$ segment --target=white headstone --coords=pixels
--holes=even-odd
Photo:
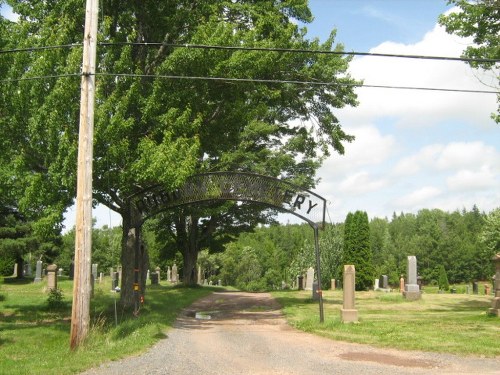
[[[175,263],[174,264],[172,267],[171,281],[172,283],[176,283],[178,282],[178,278],[177,267]]]
[[[35,284],[37,282],[41,282],[42,280],[42,262],[40,259],[36,264],[36,275],[34,280]]]
[[[419,299],[421,295],[419,286],[417,282],[417,261],[416,256],[408,256],[407,261],[407,278],[408,282],[405,286],[405,290],[403,294],[406,299],[413,300]]]
[[[306,281],[305,290],[311,290],[313,289],[314,275],[315,271],[313,267],[310,267],[307,271],[307,277]]]

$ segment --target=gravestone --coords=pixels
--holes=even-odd
[[[341,310],[341,321],[345,323],[350,322],[358,322],[358,313],[355,307],[355,265],[344,265],[343,292],[343,307]]]
[[[381,285],[382,284],[381,288],[383,289],[387,289],[389,288],[388,281],[388,276],[386,275],[382,275],[380,281]]]
[[[318,286],[318,282],[316,281],[314,281],[312,287],[312,300],[315,301],[319,301],[319,294],[320,292]]]
[[[315,271],[313,267],[310,267],[307,271],[305,290],[311,290],[313,289],[314,275]]]
[[[42,280],[42,262],[40,259],[36,264],[36,272],[34,281],[35,283],[43,281]]]
[[[476,282],[473,282],[473,294],[477,294],[479,293],[479,289],[478,282],[474,281]]]
[[[156,271],[157,276],[158,280],[158,285],[161,281],[161,269],[160,267],[156,267],[155,271]]]
[[[401,276],[400,279],[400,285],[399,289],[401,293],[403,293],[405,289],[405,281],[403,276]]]
[[[489,295],[490,293],[490,285],[488,284],[484,284],[484,291],[485,295]]]
[[[380,289],[380,279],[375,279],[374,282],[374,290],[376,291]]]
[[[32,275],[32,271],[31,264],[30,262],[26,262],[24,266],[24,270],[23,272],[24,276],[31,277]]]
[[[336,287],[335,279],[331,279],[331,290],[334,291]]]
[[[58,271],[58,276],[62,276],[63,274],[63,268],[59,268]]]
[[[158,285],[158,274],[154,272],[150,274],[151,285]]]
[[[178,281],[178,273],[176,264],[174,263],[172,267],[171,282],[173,283],[177,283]]]
[[[405,289],[403,295],[408,300],[416,300],[420,299],[421,295],[420,288],[417,282],[417,260],[415,256],[408,256],[407,261],[407,276],[408,282],[405,286]]]
[[[49,291],[52,290],[56,290],[57,288],[57,266],[56,264],[52,264],[48,266],[47,267],[47,287]]]
[[[299,275],[297,279],[298,279],[297,284],[298,282],[298,290],[303,290],[304,288],[304,276],[300,275]]]
[[[494,315],[498,317],[500,317],[500,253],[497,253],[492,259],[495,265],[495,272],[494,295],[494,299],[493,297],[491,308],[488,310],[489,314]]]
[[[147,271],[146,280],[149,280],[150,278],[150,270],[148,269]]]
[[[171,269],[169,265],[167,268],[167,281],[170,282],[172,281],[171,276]]]
[[[120,266],[117,267],[118,277],[118,279],[119,285],[122,279],[122,267]]]
[[[103,278],[103,274],[101,271],[99,274],[99,283],[102,284]]]
[[[96,279],[97,281],[98,275],[97,270],[98,264],[92,264],[91,269],[92,277],[95,283]]]
[[[112,280],[111,290],[113,291],[117,290],[116,289],[119,285],[119,273],[117,272],[112,272],[111,280]]]

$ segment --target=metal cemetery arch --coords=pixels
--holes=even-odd
[[[184,185],[173,191],[166,191],[160,184],[133,196],[133,201],[144,220],[166,210],[180,206],[209,201],[227,200],[252,202],[261,203],[292,214],[304,220],[310,224],[314,231],[320,314],[320,322],[324,322],[320,266],[319,235],[319,227],[323,228],[325,224],[326,200],[318,194],[283,180],[267,176],[240,172],[211,172],[192,176],[187,179]]]

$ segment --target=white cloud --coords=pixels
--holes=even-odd
[[[461,170],[446,179],[448,188],[452,191],[475,191],[489,189],[499,185],[499,181],[496,181],[496,177],[489,167],[485,166],[478,170]]]
[[[326,181],[333,176],[343,175],[351,172],[357,168],[380,164],[389,158],[395,149],[395,138],[391,135],[383,135],[375,126],[366,124],[356,128],[351,129],[346,126],[346,132],[356,137],[354,142],[345,144],[345,155],[333,154],[325,163],[320,173]]]
[[[477,141],[472,142],[454,142],[447,145],[442,151],[436,161],[436,166],[443,169],[473,168],[478,169],[484,167],[485,165],[498,166],[500,162],[500,153],[496,151],[494,147],[485,145],[483,142]]]
[[[349,176],[343,181],[339,184],[339,190],[342,192],[347,192],[351,194],[361,194],[369,192],[378,190],[384,187],[388,184],[388,181],[384,179],[378,179],[374,177],[365,171],[360,172],[356,173]]]
[[[431,186],[425,186],[409,193],[395,200],[395,202],[399,207],[408,209],[413,210],[416,208],[425,207],[429,207],[429,201],[439,196],[442,192],[441,190],[435,187]]]
[[[406,126],[430,126],[444,119],[453,119],[466,120],[476,124],[491,124],[490,113],[496,111],[496,94],[476,94],[430,91],[368,88],[357,88],[360,104],[357,109],[348,108],[343,111],[348,119],[361,119],[371,121],[376,118],[392,117],[397,119],[398,124]],[[491,82],[493,75],[472,69],[466,63],[453,61],[375,57],[356,58],[351,64],[350,70],[353,77],[364,80],[365,85],[438,88],[472,90],[495,90],[480,82],[479,77]],[[459,57],[469,41],[450,35],[440,26],[436,26],[432,31],[426,34],[423,40],[413,45],[408,45],[386,41],[369,52],[411,55],[440,56]]]

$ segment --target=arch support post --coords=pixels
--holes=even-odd
[[[315,252],[316,260],[318,289],[317,291],[319,299],[319,307],[320,323],[324,323],[324,313],[322,293],[321,278],[321,262],[320,258],[319,237],[319,230],[317,225],[312,225],[314,232]]]

